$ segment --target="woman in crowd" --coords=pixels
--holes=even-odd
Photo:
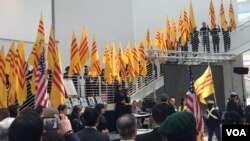
[[[136,100],[135,99],[132,103],[132,113],[134,114],[138,114],[142,112],[142,110],[140,109]]]
[[[178,112],[181,112],[186,111],[186,98],[185,97],[181,99],[181,104],[178,108]]]
[[[105,134],[108,134],[109,132],[108,127],[107,129],[108,123],[106,119],[105,119],[104,115],[106,111],[104,104],[97,104],[95,107],[96,111],[97,110],[99,114],[99,123],[97,127],[98,131],[99,131]]]
[[[72,112],[70,116],[69,114],[69,118],[71,122],[72,127],[74,132],[77,132],[84,128],[84,126],[80,119],[80,116],[82,108],[79,106],[74,106],[72,110]]]
[[[124,110],[125,102],[124,94],[122,90],[122,86],[121,85],[117,85],[115,94],[114,101],[116,103],[115,110],[116,120],[121,116],[124,114]]]
[[[125,89],[124,92],[125,105],[124,110],[124,114],[131,114],[132,113],[131,109],[131,105],[130,102],[131,102],[130,98],[129,89]]]
[[[59,114],[65,114],[63,115],[67,116],[67,106],[63,104],[60,104],[57,109],[58,109]]]

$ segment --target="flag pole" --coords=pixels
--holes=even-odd
[[[214,91],[214,95],[213,93],[215,105],[215,107],[219,106],[217,104],[217,99],[215,93],[216,95],[215,88]],[[210,63],[208,61],[208,65],[210,68],[212,80],[213,80],[212,70],[210,66]],[[214,84],[214,83],[213,82],[213,84]]]

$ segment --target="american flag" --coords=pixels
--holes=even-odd
[[[38,89],[36,97],[36,102],[35,107],[41,106],[46,107],[47,107],[48,103],[47,86],[46,76],[45,71],[46,65],[45,67],[45,62],[44,51],[42,51],[39,62],[38,66],[38,70],[36,74],[36,81]]]
[[[204,130],[204,125],[202,112],[200,108],[199,102],[195,92],[194,83],[194,77],[192,73],[190,67],[189,70],[189,78],[190,80],[189,85],[189,89],[187,95],[188,93],[187,98],[187,104],[186,102],[187,111],[193,113],[194,116],[196,120],[196,128],[198,132],[203,132]]]

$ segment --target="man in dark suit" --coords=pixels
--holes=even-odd
[[[139,135],[137,136],[136,141],[162,141],[162,136],[159,134],[158,129],[162,122],[167,118],[168,114],[168,109],[166,108],[167,107],[161,104],[159,104],[155,106],[154,107],[152,110],[152,118],[153,124],[155,128],[150,132],[145,134]]]
[[[235,92],[231,92],[230,99],[227,104],[227,110],[228,112],[233,111],[237,112],[240,116],[241,115],[242,118],[243,116],[243,109],[241,104],[237,93]]]
[[[166,93],[162,93],[164,94],[161,94],[160,98],[161,102],[161,104],[165,106],[168,110],[168,114],[170,115],[176,112],[176,111],[173,105],[169,104],[168,100],[169,98],[167,94]]]
[[[90,108],[86,108],[83,115],[84,120],[85,124],[85,129],[82,130],[76,133],[80,140],[83,141],[109,141],[109,137],[108,136],[101,133],[97,131],[97,127],[99,122],[99,115],[96,109]]]

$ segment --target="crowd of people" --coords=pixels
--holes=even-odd
[[[66,105],[59,105],[57,109],[53,108],[48,108],[38,107],[35,109],[25,109],[20,112],[17,111],[17,106],[11,105],[9,108],[0,108],[0,140],[3,141],[109,141],[110,139],[109,135],[108,122],[105,117],[106,108],[104,104],[98,104],[94,107],[88,107],[84,109],[78,105],[73,108],[70,114],[68,114]],[[138,135],[137,133],[138,123],[135,114],[139,114],[144,109],[138,105],[137,101],[131,102],[128,90],[127,89],[123,90],[121,86],[118,86],[116,92],[116,106],[115,110],[116,122],[116,129],[120,136],[120,140],[125,140],[146,141],[150,140],[159,141],[195,141],[197,137],[195,117],[190,113],[186,111],[186,98],[182,98],[180,106],[177,107],[175,103],[175,98],[169,98],[166,93],[161,94],[160,99],[160,103],[154,105],[151,110],[152,131],[147,133]],[[221,124],[245,124],[250,125],[250,106],[247,106],[244,113],[243,107],[237,94],[233,92],[228,100],[226,113],[222,116],[220,110],[214,101],[207,101],[207,106],[206,113],[204,116],[208,133],[208,141],[212,141],[213,134],[215,133],[218,141],[221,141]],[[46,121],[51,118],[53,120]]]

